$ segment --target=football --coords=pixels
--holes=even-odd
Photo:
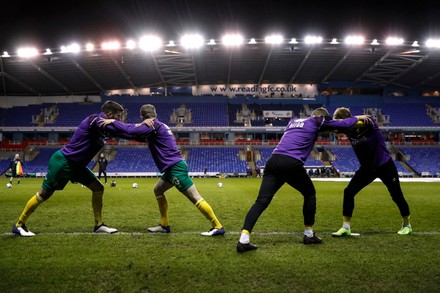
[[[139,187],[138,186],[138,184],[137,183],[133,183],[132,187],[135,188]]]
[[[12,184],[11,183],[7,183],[6,186],[6,188],[11,188],[12,186]]]
[[[216,184],[218,185],[217,186],[220,188],[222,187],[222,183],[220,182]]]
[[[111,187],[116,187],[116,181],[113,180],[111,183]]]

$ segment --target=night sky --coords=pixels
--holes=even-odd
[[[329,1],[322,3],[311,1],[258,0],[252,1],[201,0],[138,0],[38,1],[12,0],[1,3],[0,50],[15,50],[18,46],[35,45],[41,48],[56,48],[74,41],[82,43],[92,41],[96,43],[110,39],[117,39],[124,42],[129,38],[135,39],[147,33],[156,33],[166,41],[171,39],[178,40],[183,33],[197,31],[207,39],[220,39],[225,32],[241,32],[244,37],[261,39],[270,33],[279,32],[287,39],[294,37],[300,39],[309,34],[321,35],[325,39],[342,38],[349,34],[362,33],[368,39],[383,39],[391,34],[398,35],[409,41],[417,40],[421,42],[429,36],[440,37],[440,4],[433,1],[416,1],[410,5],[388,1]]]

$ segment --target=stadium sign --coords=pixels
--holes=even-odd
[[[263,117],[266,118],[292,118],[293,116],[293,112],[291,111],[285,111],[277,110],[275,111],[263,111]]]
[[[260,84],[262,85],[255,84],[231,84],[229,85],[208,85],[194,86],[192,91],[194,95],[216,95],[220,94],[232,97],[238,95],[255,95],[271,97],[313,97],[319,94],[316,85],[310,84]]]

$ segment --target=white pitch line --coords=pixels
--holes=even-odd
[[[40,233],[36,232],[36,235],[150,235],[152,236],[161,235],[164,233],[135,232],[119,232],[112,234],[101,233],[85,232],[42,232]],[[303,232],[287,232],[279,231],[277,232],[252,232],[252,235],[260,235],[264,236],[277,235],[303,235]],[[363,233],[351,233],[355,237],[363,235],[386,234],[398,234],[393,232],[368,231]],[[419,235],[440,235],[439,231],[430,231],[425,232],[412,232],[412,234]],[[169,234],[178,235],[198,235],[202,232],[172,232]],[[231,235],[238,235],[242,232],[231,231],[224,234]],[[318,234],[325,235],[331,234],[333,232],[318,232]],[[2,236],[11,236],[15,234],[9,233],[3,233]]]

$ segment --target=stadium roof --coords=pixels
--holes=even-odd
[[[424,45],[427,37],[438,38],[440,25],[439,4],[434,1],[418,1],[416,5],[398,5],[389,1],[344,1],[299,3],[287,0],[183,1],[150,0],[98,1],[69,1],[60,10],[59,1],[49,0],[43,5],[37,1],[6,1],[1,9],[6,12],[0,20],[3,29],[0,35],[0,96],[94,95],[120,89],[230,84],[313,84],[333,86],[338,83],[353,84],[359,83],[382,87],[397,86],[410,89],[436,88],[440,87],[439,48],[429,49]],[[92,52],[62,53],[57,48],[68,40],[82,42],[101,42],[109,39],[124,40],[149,33],[177,40],[183,34],[191,31],[216,38],[216,45],[205,45],[199,50],[187,51],[177,43],[175,47],[162,46],[160,51],[151,53],[135,49],[124,49],[112,51],[96,50]],[[282,45],[269,45],[259,38],[255,44],[249,44],[247,39],[239,48],[226,48],[218,39],[222,33],[241,32],[247,37],[264,38],[267,34],[281,33],[285,38]],[[31,45],[41,48],[51,48],[52,55],[40,51],[38,57],[25,59],[11,53],[14,48]],[[362,47],[346,46],[340,38],[355,32],[369,39]],[[303,36],[310,34],[326,37],[322,44],[312,46],[304,44]],[[386,36],[402,36],[406,44],[392,47],[384,45]],[[289,43],[291,37],[298,37],[298,44]],[[339,44],[332,44],[332,37],[338,37]],[[378,38],[379,45],[371,45],[373,38]],[[419,47],[412,47],[414,40],[421,42]],[[12,55],[7,57],[6,50]]]
[[[204,85],[225,84],[325,84],[331,85],[339,82],[370,85],[384,87],[392,85],[410,89],[435,88],[440,86],[440,50],[423,47],[414,47],[410,44],[390,47],[385,45],[353,47],[327,42],[317,45],[294,44],[272,45],[258,42],[254,44],[246,44],[238,48],[230,48],[220,45],[205,46],[198,50],[187,50],[178,46],[163,49],[154,53],[137,50],[122,49],[117,51],[106,51],[100,50],[92,52],[68,53],[54,52],[50,55],[41,54],[34,58],[22,58],[15,56],[1,58],[0,79],[0,93],[5,96],[91,95],[106,93],[113,90],[164,87],[180,87]]]

